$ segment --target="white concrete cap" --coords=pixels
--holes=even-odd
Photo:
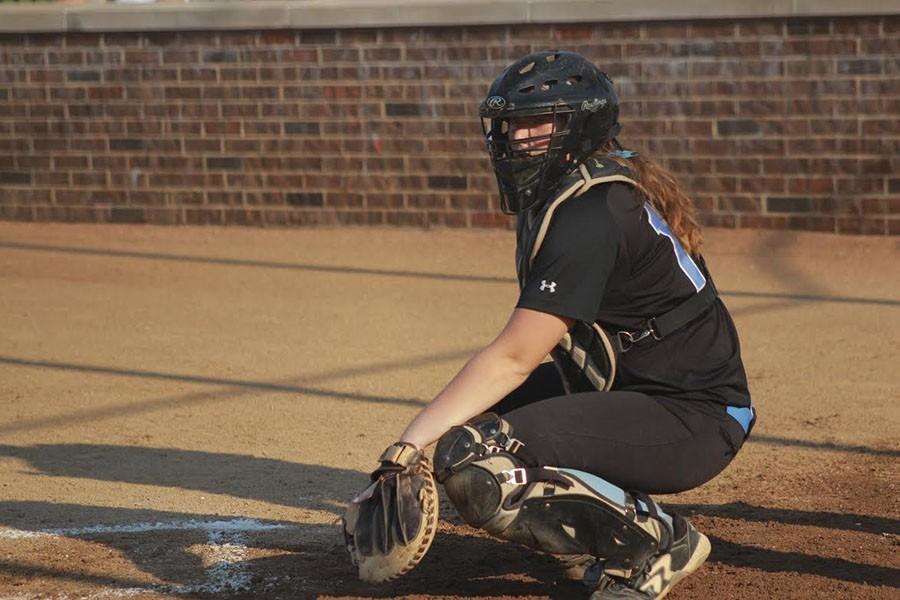
[[[126,3],[89,2],[80,4],[65,3],[28,5],[0,3],[0,32],[201,30],[305,28],[313,29],[406,26],[441,26],[499,24],[594,22],[652,20],[844,16],[889,15],[900,14],[900,0],[866,0],[860,3],[841,0],[717,0],[565,0],[263,0],[250,2],[238,0],[195,0],[188,2]]]

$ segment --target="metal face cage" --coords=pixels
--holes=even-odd
[[[501,209],[505,214],[516,214],[530,208],[546,196],[558,176],[564,173],[569,157],[565,150],[567,137],[571,134],[572,110],[562,104],[543,109],[508,113],[496,118],[482,118],[482,127],[500,191]],[[548,131],[521,137],[515,137],[515,130],[540,129],[541,124],[552,124]],[[527,124],[516,127],[516,122]]]

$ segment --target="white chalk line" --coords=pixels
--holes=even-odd
[[[249,590],[252,586],[252,577],[247,564],[247,533],[289,528],[287,525],[264,523],[251,519],[233,519],[229,520],[186,520],[170,522],[150,522],[114,525],[101,525],[73,528],[55,528],[30,531],[0,526],[0,539],[19,540],[47,537],[89,537],[93,535],[142,533],[158,531],[205,531],[208,539],[200,552],[209,564],[205,571],[203,581],[186,584],[154,584],[102,590],[85,595],[76,596],[81,600],[99,600],[105,598],[122,598],[150,594],[186,595],[193,594],[226,594]],[[11,596],[0,596],[0,600],[69,600],[71,595],[49,595],[42,593]],[[266,577],[257,582],[267,588],[291,577]]]
[[[252,532],[286,528],[286,525],[262,523],[253,519],[209,520],[191,520],[164,522],[150,522],[114,525],[101,525],[73,528],[56,528],[32,530],[24,530],[6,527],[0,527],[0,539],[18,539],[42,537],[75,537],[108,534],[141,533],[156,531],[195,531],[218,532]]]
[[[209,593],[216,593],[241,590],[250,588],[251,577],[245,561],[247,556],[246,536],[241,532],[209,531],[205,550],[212,562],[211,566],[206,570],[206,584]]]

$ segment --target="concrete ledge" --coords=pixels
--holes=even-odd
[[[102,2],[79,4],[0,5],[0,33],[87,31],[98,32],[125,31],[271,29],[289,28],[306,29],[411,26],[430,26],[654,20],[890,15],[900,14],[900,0],[868,0],[856,4],[841,0],[717,0],[679,0],[494,0],[486,2],[474,0],[271,0],[248,2],[237,0],[196,0],[190,3],[112,4]]]

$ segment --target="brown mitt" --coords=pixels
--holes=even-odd
[[[380,458],[381,465],[372,475],[372,484],[353,500],[342,518],[346,544],[352,560],[358,567],[360,579],[370,582],[388,581],[404,574],[414,567],[423,559],[433,540],[437,528],[438,512],[438,496],[435,482],[429,462],[422,452],[412,445],[398,442],[387,448]]]

